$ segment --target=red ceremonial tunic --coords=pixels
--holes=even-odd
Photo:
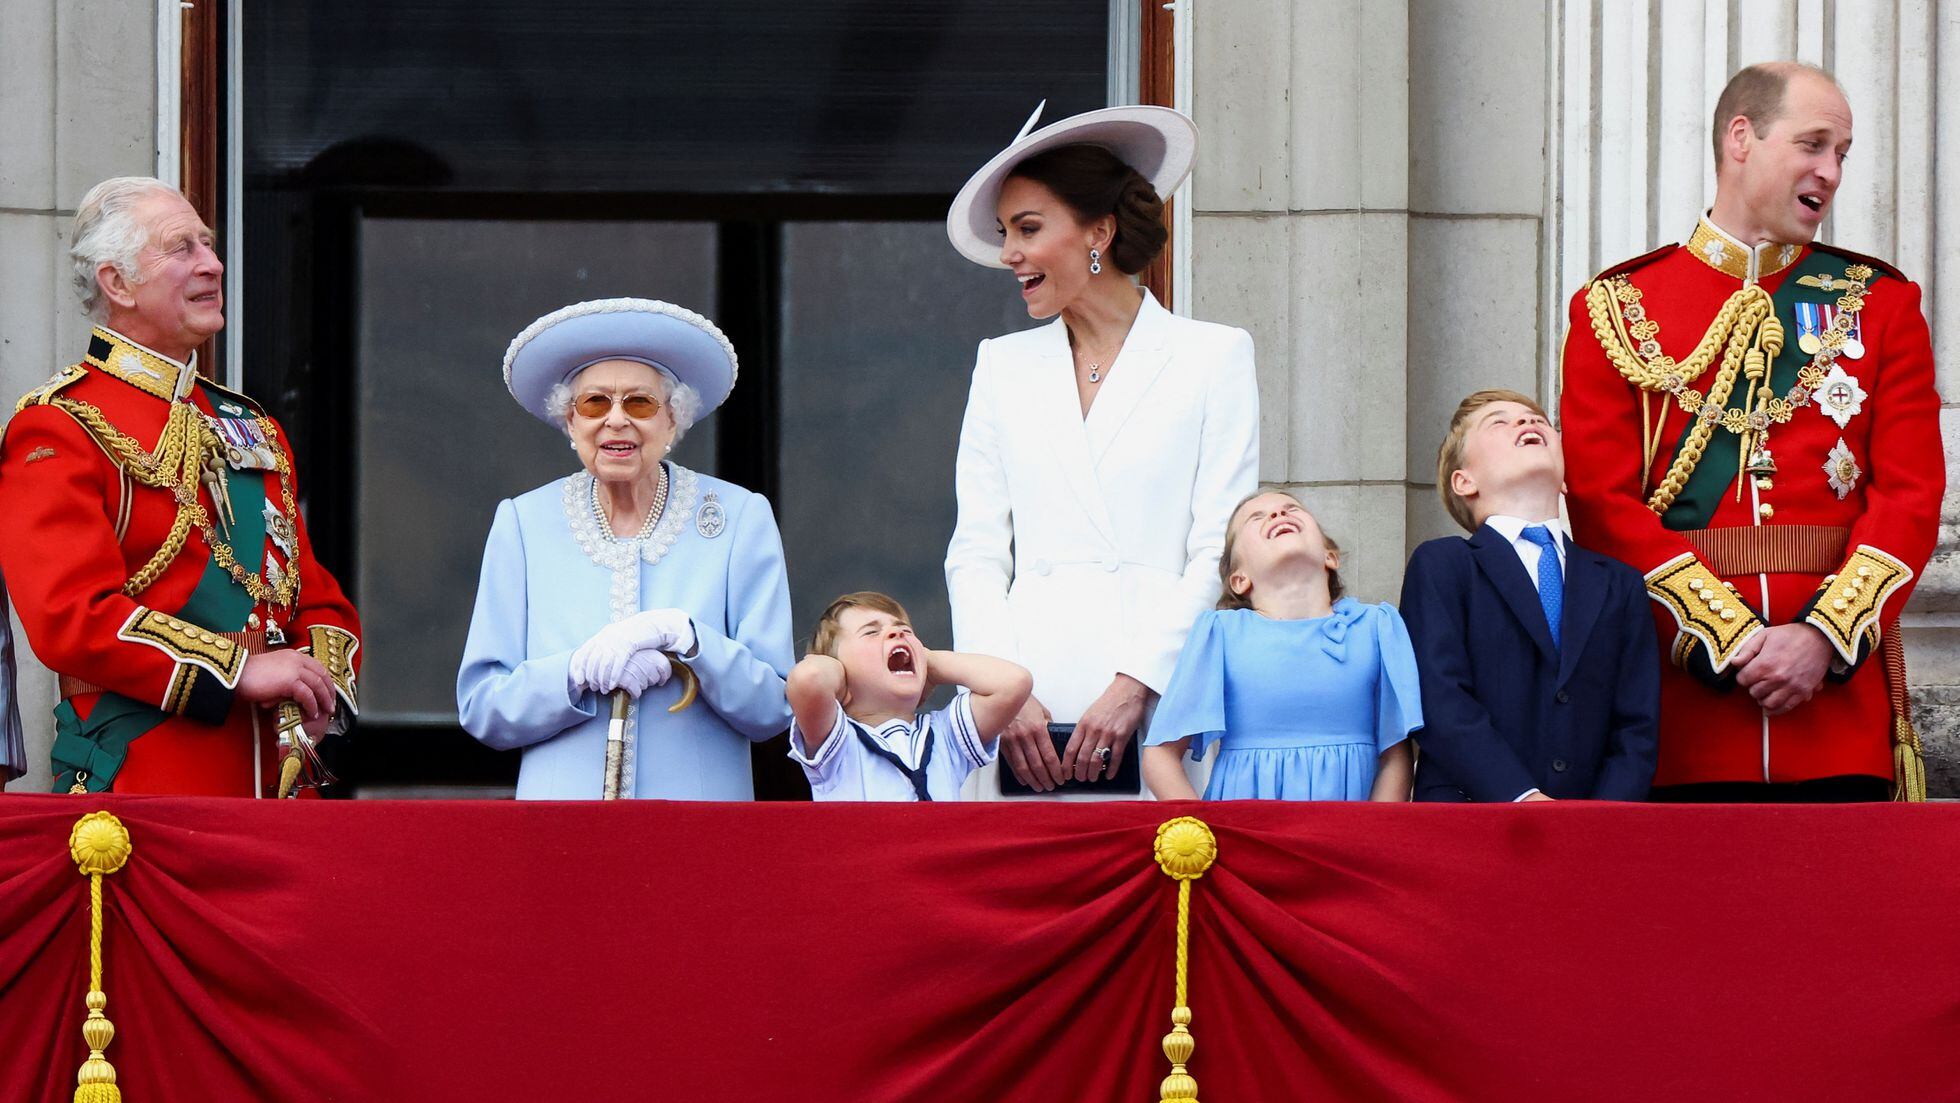
[[[273,716],[233,697],[248,651],[262,646],[307,648],[329,667],[345,709],[355,710],[359,617],[335,580],[314,558],[304,522],[293,505],[292,457],[282,431],[248,399],[196,377],[194,371],[100,327],[92,336],[88,358],[24,397],[0,444],[0,568],[36,657],[62,676],[65,701],[57,710],[56,789],[65,790],[92,765],[101,772],[83,785],[129,792],[246,796],[269,795],[276,781],[278,751]],[[239,570],[218,566],[204,528],[180,524],[176,487],[147,485],[137,468],[155,454],[178,405],[193,407],[174,416],[216,450],[231,508],[226,527],[212,527]],[[214,520],[213,484],[201,483],[192,499]],[[297,572],[296,585],[282,595],[275,580]],[[160,556],[175,527],[180,530],[181,546]],[[224,464],[225,450],[261,463]]]
[[[1688,246],[1670,247],[1607,271],[1574,297],[1562,371],[1561,411],[1571,515],[1578,542],[1624,560],[1646,574],[1664,652],[1659,764],[1655,784],[1752,781],[1787,782],[1841,775],[1894,776],[1892,707],[1884,663],[1870,660],[1935,546],[1944,470],[1930,341],[1917,286],[1883,263],[1829,248],[1766,244],[1751,251],[1704,220]],[[1717,425],[1680,497],[1657,512],[1649,499],[1664,485],[1694,418],[1662,381],[1644,389],[1627,378],[1629,367],[1663,377],[1689,360],[1723,308],[1752,278],[1773,298],[1786,349],[1768,375],[1775,395],[1789,400],[1787,422],[1766,424],[1770,463],[1751,465],[1745,436]],[[1734,682],[1733,651],[1756,630],[1792,622],[1813,624],[1833,642],[1833,672],[1809,703],[1771,718]],[[1823,322],[1851,308],[1855,338],[1819,360]],[[1719,347],[1711,365],[1683,388],[1701,405],[1723,366]],[[1740,376],[1722,409],[1744,411],[1749,382]]]

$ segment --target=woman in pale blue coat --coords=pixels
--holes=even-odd
[[[522,748],[519,799],[597,799],[603,794],[610,695],[621,690],[630,698],[621,797],[717,800],[752,800],[749,745],[782,732],[790,722],[784,683],[792,662],[787,581],[779,533],[768,501],[747,489],[676,465],[665,457],[690,424],[722,404],[737,378],[737,357],[725,336],[708,319],[662,301],[613,299],[576,304],[539,318],[513,341],[504,359],[505,383],[523,408],[567,434],[586,469],[499,504],[484,556],[480,585],[456,691],[464,729],[492,748]],[[699,679],[699,700],[678,714],[666,711],[682,693],[668,656],[679,656]]]

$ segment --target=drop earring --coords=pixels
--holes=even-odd
[[[1100,261],[1101,251],[1095,248],[1091,248],[1089,252],[1091,262],[1089,269],[1091,275],[1097,275],[1103,270]]]

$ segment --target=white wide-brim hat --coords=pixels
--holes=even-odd
[[[1165,200],[1187,178],[1193,165],[1197,139],[1196,123],[1179,111],[1159,106],[1118,106],[1082,113],[1033,131],[1045,101],[1023,126],[1021,134],[970,178],[955,197],[947,215],[947,232],[954,247],[974,263],[997,268],[1009,267],[1000,261],[1001,244],[997,208],[1003,183],[1019,163],[1040,152],[1065,145],[1086,144],[1104,147],[1152,183],[1160,198]]]
[[[628,360],[667,370],[680,382],[693,388],[702,398],[697,420],[704,418],[726,400],[738,375],[738,360],[731,342],[711,321],[696,312],[663,301],[634,298],[613,298],[572,304],[542,316],[525,328],[509,345],[502,364],[506,386],[520,405],[544,422],[559,426],[546,404],[551,390],[593,364],[609,360]]]

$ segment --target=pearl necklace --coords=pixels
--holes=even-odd
[[[614,533],[611,520],[602,505],[598,479],[593,479],[591,495],[591,506],[603,534],[615,540],[631,539],[643,541],[651,535],[664,511],[668,497],[669,485],[666,466],[663,462],[659,469],[659,475],[653,503],[638,533],[630,538],[619,537]]]

